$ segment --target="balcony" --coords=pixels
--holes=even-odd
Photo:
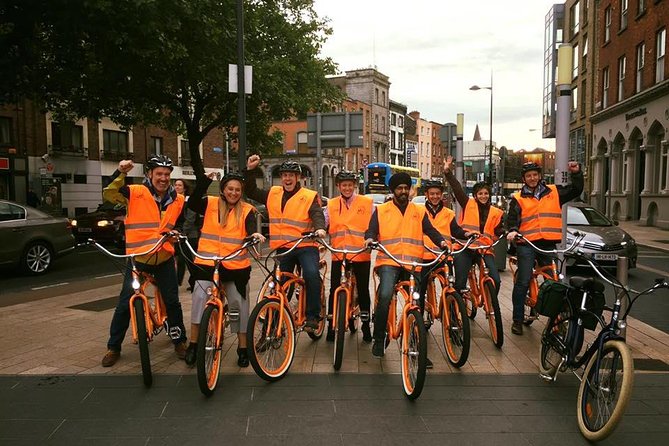
[[[66,157],[88,157],[88,149],[84,147],[79,147],[71,145],[70,146],[50,145],[48,147],[48,153],[50,156],[59,157],[63,156]]]
[[[105,150],[101,152],[101,160],[111,161],[132,160],[134,156],[134,154],[130,152],[124,151],[111,151]]]

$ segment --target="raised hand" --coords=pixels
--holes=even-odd
[[[445,174],[453,171],[453,166],[454,160],[452,156],[450,154],[444,161],[443,166]]]
[[[118,166],[118,170],[123,173],[127,173],[134,168],[134,164],[132,160],[123,160],[121,161],[120,161]]]
[[[259,155],[255,154],[250,156],[249,156],[247,160],[247,170],[252,170],[256,168],[259,164],[261,159]]]

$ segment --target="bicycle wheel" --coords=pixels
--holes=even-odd
[[[326,300],[324,288],[324,285],[321,280],[320,299],[321,303],[320,320],[317,328],[312,332],[306,332],[312,340],[317,340],[321,338],[323,334],[326,324]]]
[[[347,303],[346,292],[340,291],[337,296],[337,320],[335,330],[334,361],[333,365],[335,370],[339,370],[341,366],[343,357],[344,342],[346,334],[347,315],[346,306]]]
[[[277,381],[285,375],[291,366],[295,352],[295,330],[292,319],[287,309],[283,307],[279,301],[272,299],[265,299],[256,305],[250,316],[247,331],[247,343],[249,351],[249,360],[258,376],[268,381]],[[282,323],[279,322],[281,310],[283,312]]]
[[[582,434],[588,441],[600,441],[607,437],[614,431],[623,415],[630,398],[633,385],[634,373],[633,360],[628,347],[623,341],[613,340],[605,343],[601,352],[600,362],[598,367],[596,354],[591,357],[586,367],[579,390],[577,405],[578,423]]]
[[[412,400],[419,397],[423,389],[426,373],[427,347],[427,335],[420,311],[417,309],[411,309],[407,314],[406,329],[402,333],[402,344],[401,351],[402,357],[401,364],[403,385],[406,396]]]
[[[567,352],[563,350],[562,346],[567,347],[570,343],[569,339],[570,311],[567,305],[559,314],[547,322],[542,334],[540,345],[540,359],[539,363],[540,373],[545,376],[555,376],[562,361],[563,356],[567,356]]]
[[[465,304],[462,299],[458,294],[448,294],[441,299],[442,333],[444,345],[448,360],[453,366],[458,368],[465,364],[468,358],[470,348],[471,336],[469,319],[465,315]]]
[[[199,388],[204,395],[209,396],[214,392],[218,380],[221,362],[221,347],[223,343],[223,332],[218,333],[218,326],[219,310],[217,306],[213,305],[207,305],[202,316],[198,338],[196,361],[197,367],[197,376]]]
[[[145,387],[151,387],[152,383],[152,375],[150,357],[148,343],[148,331],[147,333],[144,305],[144,301],[140,298],[136,298],[133,302],[135,317],[136,329],[139,349],[143,380]]]
[[[497,348],[502,348],[504,340],[501,313],[497,296],[497,292],[494,284],[489,281],[485,281],[483,288],[483,297],[485,300],[486,312],[492,340]]]

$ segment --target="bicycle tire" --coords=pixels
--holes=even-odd
[[[144,384],[147,388],[152,386],[152,375],[150,357],[148,342],[148,332],[146,327],[146,323],[143,298],[135,298],[133,302],[136,328],[142,373],[143,380]]]
[[[489,281],[485,281],[483,288],[483,297],[486,302],[486,314],[490,330],[491,338],[496,347],[500,349],[503,345],[504,341],[503,327],[499,303],[495,286]]]
[[[599,370],[596,366],[598,355],[593,355],[588,362],[579,389],[577,404],[578,424],[582,434],[588,441],[600,441],[606,438],[614,431],[623,415],[630,399],[633,385],[634,375],[633,359],[628,347],[622,340],[612,340],[605,343],[602,349]],[[599,389],[594,389],[592,377],[595,373],[599,374],[600,383]],[[607,366],[616,368],[613,378]],[[609,371],[609,375],[601,376],[601,371]],[[618,367],[620,367],[621,377],[617,377]],[[593,421],[592,416],[594,411],[598,412]],[[613,407],[609,408],[609,401],[613,402]],[[613,357],[609,360],[607,359],[611,352]],[[603,424],[597,423],[604,417]],[[620,387],[616,387],[619,381]],[[600,412],[604,408],[604,413]]]
[[[325,294],[324,285],[321,280],[320,295],[321,305],[320,318],[318,326],[313,332],[307,332],[308,336],[314,341],[319,340],[322,336],[324,332],[326,324],[326,299]],[[305,294],[306,292],[306,286],[303,287]]]
[[[444,346],[449,363],[455,367],[459,368],[466,363],[470,351],[471,335],[470,324],[469,320],[465,315],[465,304],[462,298],[458,294],[452,293],[445,296],[440,300],[442,320],[442,334]]]
[[[334,359],[333,366],[335,370],[340,370],[343,358],[344,343],[346,334],[347,314],[346,308],[347,300],[345,291],[340,291],[337,296],[337,319],[335,329]]]
[[[218,328],[219,308],[215,305],[207,305],[202,316],[198,338],[196,361],[198,385],[202,393],[207,396],[212,395],[216,388],[219,375],[222,354],[221,350],[223,342],[223,326],[219,337]]]
[[[402,331],[402,342],[401,351],[402,357],[401,364],[403,385],[406,396],[411,400],[417,399],[423,390],[426,374],[427,348],[427,335],[422,316],[419,310],[414,308],[408,311],[407,316],[407,329]]]
[[[288,371],[293,361],[295,352],[295,327],[289,312],[277,299],[264,299],[254,307],[249,319],[247,331],[247,343],[249,351],[249,360],[256,374],[264,380],[271,382],[281,379]],[[273,361],[274,355],[281,347],[285,352],[285,357],[278,362]],[[279,314],[283,310],[283,322],[281,327],[278,326]],[[269,321],[269,328],[267,328],[267,321]]]

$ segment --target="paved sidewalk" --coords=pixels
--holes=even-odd
[[[655,227],[642,225],[637,221],[619,221],[619,227],[629,233],[634,238],[638,245],[649,247],[669,252],[669,230],[666,230]]]

